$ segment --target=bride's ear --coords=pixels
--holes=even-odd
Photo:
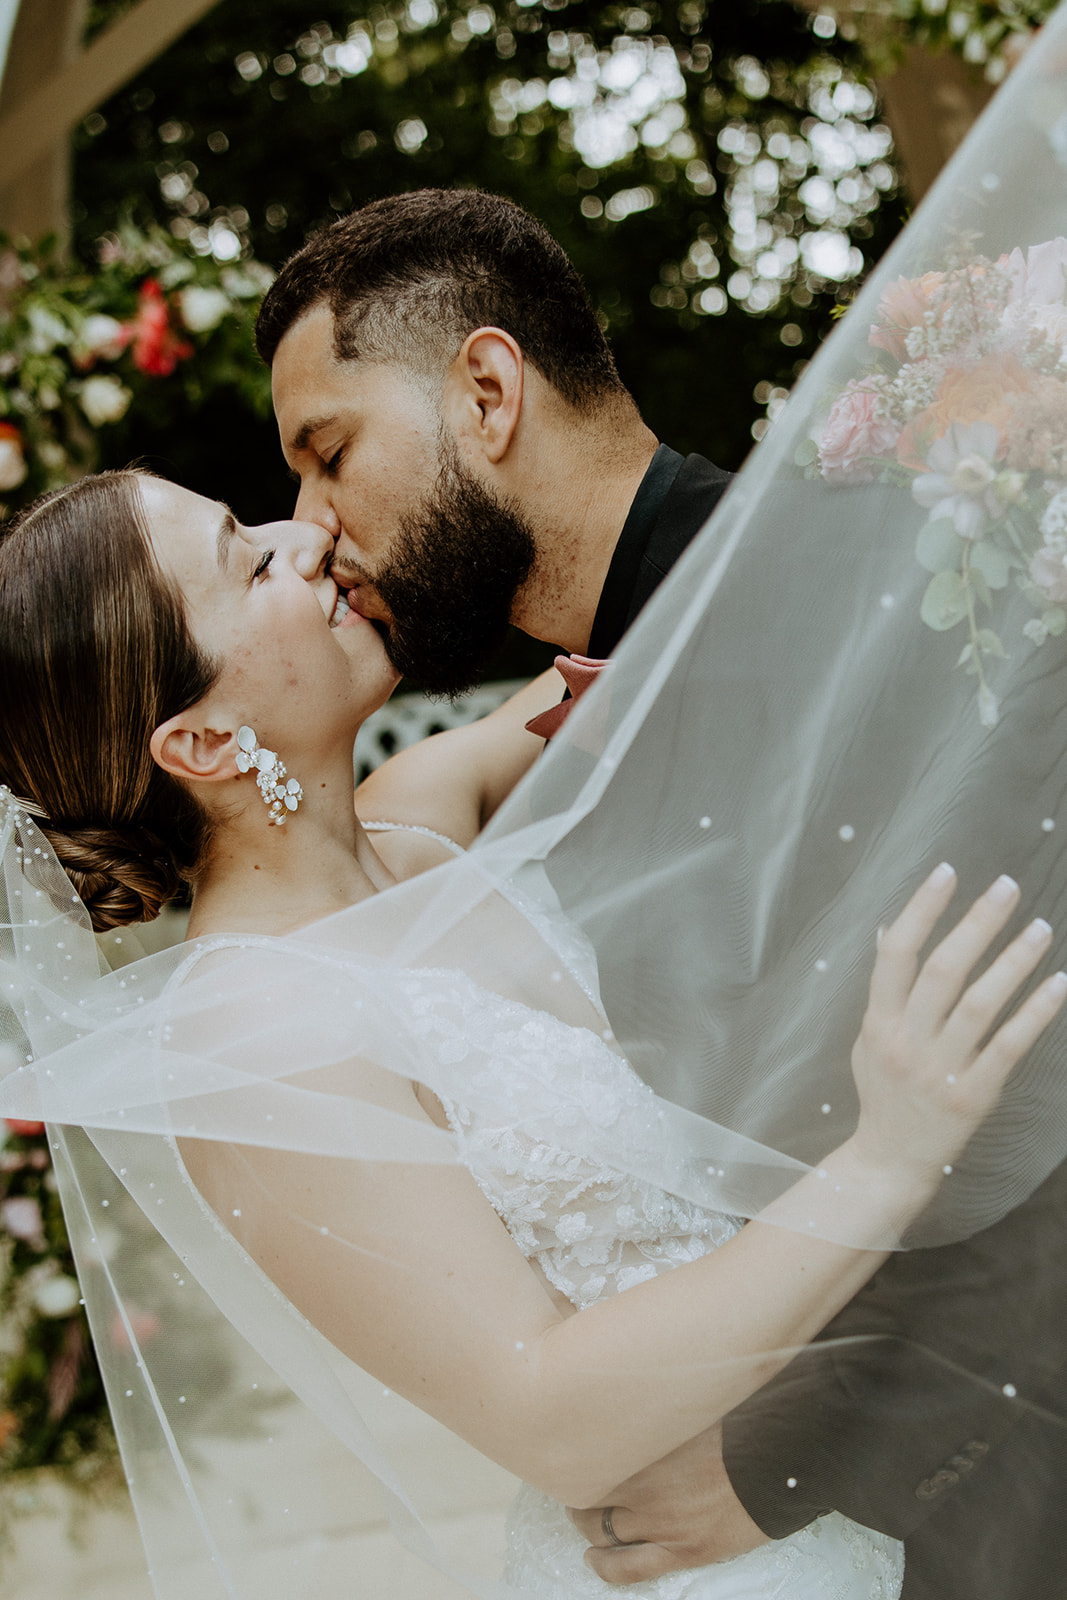
[[[159,724],[150,737],[150,753],[156,764],[163,770],[180,779],[195,782],[216,782],[232,779],[236,774],[235,756],[238,748],[234,730],[208,727],[196,718],[196,707]]]

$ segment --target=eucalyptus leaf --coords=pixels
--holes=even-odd
[[[801,467],[806,467],[815,463],[818,455],[818,445],[814,439],[808,438],[798,444],[794,453],[794,463]]]
[[[933,573],[956,570],[961,566],[963,554],[963,542],[950,519],[940,518],[926,523],[918,534],[916,544],[916,556],[920,564],[927,570]]]
[[[990,609],[992,608],[992,595],[990,587],[985,575],[981,568],[972,566],[969,572],[969,579],[971,587],[977,599]]]
[[[1057,606],[1047,611],[1042,614],[1041,620],[1050,636],[1057,637],[1061,636],[1067,627],[1067,611]]]
[[[982,540],[973,546],[970,555],[970,566],[972,573],[979,570],[984,576],[991,590],[998,590],[1008,585],[1011,569],[1011,563],[1008,557],[995,546]]]
[[[1007,654],[998,635],[992,629],[982,629],[977,632],[974,643],[983,655],[992,656],[1002,659],[1007,659]]]
[[[965,665],[970,662],[974,654],[975,648],[973,642],[968,642],[961,651],[956,663],[957,668]]]
[[[923,622],[936,631],[946,631],[955,626],[967,616],[967,591],[961,576],[956,572],[945,571],[935,575],[928,585],[921,602],[920,615]]]

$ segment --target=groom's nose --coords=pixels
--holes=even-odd
[[[311,522],[320,525],[335,541],[341,532],[341,522],[328,496],[322,492],[322,487],[311,482],[305,481],[301,483],[293,515],[295,521]]]

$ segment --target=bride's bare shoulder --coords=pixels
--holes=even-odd
[[[466,848],[541,753],[545,741],[526,731],[525,722],[560,699],[564,685],[554,669],[540,676],[479,722],[430,737],[394,756],[365,780],[355,792],[356,813],[364,821],[384,819],[410,826],[427,828]],[[407,857],[416,847],[397,844],[386,847]],[[379,852],[395,872],[384,848]]]

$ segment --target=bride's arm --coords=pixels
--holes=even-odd
[[[431,736],[392,757],[360,784],[355,796],[357,814],[364,820],[387,820],[430,827],[467,847],[543,751],[545,740],[526,731],[525,723],[561,700],[566,685],[558,672],[550,667],[487,716],[470,725]]]
[[[779,1227],[766,1212],[721,1249],[577,1315],[563,1316],[465,1170],[455,1167],[346,1161],[245,1147],[228,1152],[183,1145],[193,1176],[222,1217],[241,1212],[239,1238],[275,1282],[326,1336],[378,1379],[424,1408],[499,1462],[571,1506],[597,1504],[614,1483],[672,1450],[746,1397],[844,1306],[885,1257]],[[854,1066],[862,1104],[857,1132],[785,1196],[790,1219],[821,1210],[835,1182],[850,1190],[849,1220],[859,1237],[895,1236],[934,1194],[941,1172],[995,1102],[1006,1075],[1062,1004],[1064,985],[1054,978],[1041,986],[981,1049],[993,1022],[1044,953],[1048,936],[1020,937],[965,991],[967,975],[1006,921],[1013,906],[984,896],[917,973],[917,954],[949,901],[952,881],[929,881],[881,944]],[[360,1091],[406,1116],[423,1116],[410,1086],[382,1071],[364,1074]]]

